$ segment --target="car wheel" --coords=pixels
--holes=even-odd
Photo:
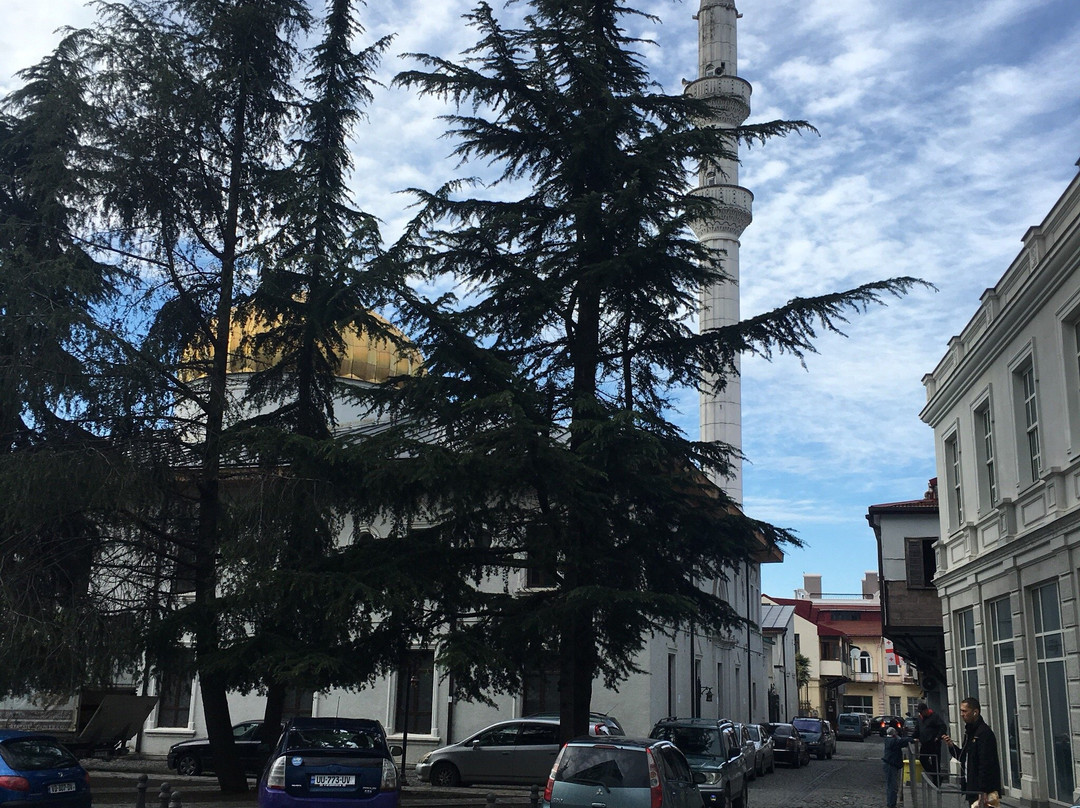
[[[461,784],[460,774],[454,765],[446,762],[439,762],[433,768],[431,774],[431,781],[432,785],[443,787],[455,787]]]
[[[202,768],[200,761],[196,756],[189,754],[184,754],[177,758],[176,763],[176,770],[178,774],[189,776],[193,776],[201,774]]]

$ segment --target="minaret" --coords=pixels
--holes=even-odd
[[[700,167],[696,192],[720,202],[714,219],[697,222],[694,227],[697,237],[706,245],[723,251],[722,268],[730,278],[728,282],[702,289],[698,324],[702,331],[738,322],[740,318],[739,291],[739,237],[752,218],[752,193],[738,185],[738,162],[731,159]],[[686,85],[685,94],[711,101],[714,111],[710,125],[721,128],[736,128],[749,117],[751,85],[737,75],[737,53],[736,26],[739,15],[733,0],[701,0],[697,18],[699,33],[698,56],[698,78]],[[700,399],[700,437],[702,441],[727,443],[737,452],[741,451],[741,387],[738,375],[728,379],[724,390],[718,393],[702,392]],[[742,501],[742,464],[736,457],[731,478],[714,480],[739,505]],[[737,144],[732,141],[731,150],[737,152]]]

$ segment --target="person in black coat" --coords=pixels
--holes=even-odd
[[[919,758],[924,776],[927,776],[934,785],[939,785],[939,778],[942,738],[947,735],[947,726],[943,719],[924,702],[920,702],[917,707],[918,720],[917,731]]]
[[[1001,772],[996,739],[994,733],[981,717],[981,708],[977,698],[969,697],[961,701],[960,713],[965,725],[965,733],[962,747],[958,747],[947,734],[944,738],[952,756],[961,762],[961,788],[971,802],[979,799],[980,795],[1002,791]]]

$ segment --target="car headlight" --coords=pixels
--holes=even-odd
[[[428,752],[428,753],[424,754],[421,759],[420,758],[419,764],[423,764],[427,763],[430,758],[432,753]]]
[[[721,782],[721,777],[719,772],[710,771],[708,772],[704,772],[705,778],[705,784],[710,785],[715,785]]]

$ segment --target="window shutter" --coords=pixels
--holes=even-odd
[[[908,538],[906,542],[906,556],[907,582],[909,587],[924,588],[930,583],[925,580],[925,568],[923,556],[924,543],[922,539],[916,539]]]

